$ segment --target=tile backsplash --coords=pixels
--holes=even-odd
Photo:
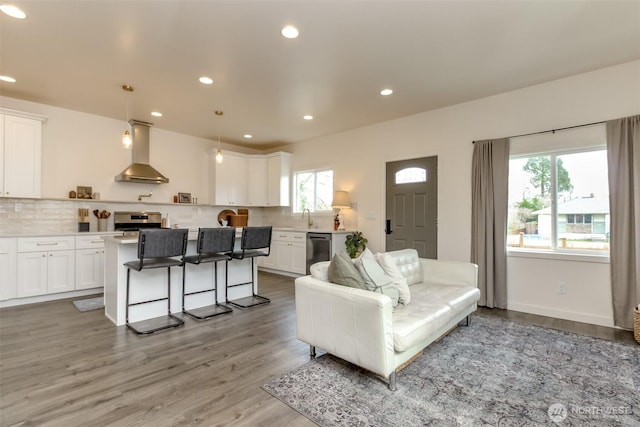
[[[107,231],[114,231],[113,211],[149,211],[160,212],[163,217],[169,216],[172,226],[190,228],[218,226],[217,216],[220,211],[226,209],[237,211],[236,207],[201,205],[164,204],[111,202],[94,200],[90,201],[54,199],[21,199],[0,198],[0,235],[47,234],[64,234],[78,232],[78,209],[83,208],[89,210],[90,232],[98,232],[98,221],[92,212],[97,209],[111,212],[107,225]],[[249,208],[249,225],[271,225],[275,227],[290,227],[306,229],[307,218],[302,218],[300,213],[293,214],[290,207],[270,207],[266,208]],[[333,215],[329,213],[312,213],[313,228],[329,230],[333,228]],[[348,229],[355,229],[355,212],[350,211],[345,214],[346,225]]]
[[[126,203],[99,201],[60,200],[44,199],[10,199],[0,198],[0,235],[42,234],[55,233],[64,234],[78,232],[78,208],[84,208],[89,210],[90,232],[98,232],[98,220],[92,212],[96,209],[109,211],[112,215],[108,218],[107,231],[113,231],[114,227],[113,218],[113,211],[149,211],[160,212],[163,217],[169,216],[173,226],[191,228],[217,226],[217,214],[226,207],[202,205]],[[249,209],[249,225],[262,225],[263,217],[261,209]]]

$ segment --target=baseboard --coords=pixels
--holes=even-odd
[[[57,300],[89,295],[102,294],[104,290],[103,286],[98,288],[89,289],[52,294],[48,294],[30,297],[18,298],[0,301],[0,308],[11,307]]]
[[[303,275],[295,273],[279,270],[269,268],[261,267],[259,265],[258,270],[262,272],[272,273],[295,278],[303,276]]]
[[[515,303],[508,303],[507,309],[526,313],[573,321],[608,327],[614,327],[613,319],[605,316],[594,315],[587,313],[558,310],[547,307],[527,304]]]

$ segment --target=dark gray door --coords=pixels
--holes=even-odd
[[[386,251],[408,248],[414,248],[418,251],[419,257],[437,259],[437,156],[386,163]]]

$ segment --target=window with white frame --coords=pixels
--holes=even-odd
[[[609,252],[609,226],[610,222],[608,192],[608,179],[606,149],[600,139],[600,146],[595,146],[588,141],[580,148],[579,133],[569,144],[548,144],[542,143],[537,147],[529,143],[529,149],[516,146],[511,155],[509,167],[509,211],[507,244],[509,249],[524,250],[540,250],[573,253],[603,254]],[[521,153],[523,151],[539,151],[531,154]]]
[[[323,169],[319,170],[303,171],[294,173],[294,204],[293,211],[299,213],[307,209],[312,212],[327,211],[332,211],[331,205],[333,194],[333,170],[329,169]]]

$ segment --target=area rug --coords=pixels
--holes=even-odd
[[[100,296],[86,299],[72,301],[74,305],[78,310],[82,312],[95,310],[104,308],[104,296]]]
[[[630,343],[611,342],[566,332],[525,325],[485,315],[473,315],[470,327],[459,327],[442,340],[427,347],[422,356],[397,374],[397,391],[389,391],[384,379],[333,356],[326,354],[262,386],[264,390],[321,426],[536,426],[551,425],[574,426],[640,426],[640,346]]]

